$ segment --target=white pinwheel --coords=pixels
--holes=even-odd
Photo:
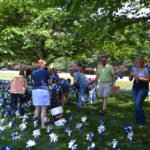
[[[38,129],[36,130],[34,130],[33,133],[34,138],[38,138],[41,134],[40,135],[40,130]]]
[[[91,146],[88,147],[88,150],[90,150],[95,148],[95,143],[92,143]]]
[[[13,124],[12,122],[9,122],[8,126],[11,128],[12,128]]]
[[[54,142],[54,144],[57,140],[58,142],[58,136],[54,133],[53,133],[49,135],[50,137],[51,142]]]
[[[103,133],[106,129],[104,125],[100,125],[98,128],[98,130],[99,134]]]
[[[18,132],[14,132],[16,133],[12,133],[12,137],[14,138],[12,138],[13,140],[20,139],[20,136],[18,136]]]
[[[19,111],[16,111],[15,113],[18,119],[20,116]]]
[[[71,132],[72,132],[69,127],[68,129],[66,129],[67,134],[68,132],[68,136],[71,136]]]
[[[38,124],[38,120],[35,120],[34,123],[34,128],[37,128]]]
[[[26,115],[25,113],[23,118],[26,120],[29,118],[27,114]]]
[[[127,137],[131,142],[133,139],[133,131],[129,131]]]
[[[32,147],[36,145],[35,141],[31,140],[29,140],[26,144],[28,145],[25,147],[29,148],[27,147]]]
[[[88,116],[83,116],[81,119],[82,122],[85,123],[86,123],[87,117]]]
[[[78,123],[80,124],[76,124],[76,128],[79,129],[83,128],[82,127],[82,123]]]
[[[74,143],[77,141],[75,140],[71,140],[68,144],[68,148],[72,148],[70,149],[75,150],[78,145]]]
[[[116,148],[118,145],[118,141],[115,139],[113,139],[112,144],[113,144],[113,148]]]
[[[26,128],[26,124],[22,123],[20,126],[21,131],[24,131]]]
[[[88,133],[86,139],[87,140],[93,141],[92,140],[92,138],[94,134],[91,132],[92,133]]]
[[[8,113],[4,114],[4,118],[7,118],[7,114]]]
[[[60,120],[60,126],[64,126],[66,124],[66,120],[64,118]]]

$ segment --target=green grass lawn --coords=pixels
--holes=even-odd
[[[129,81],[125,81],[121,80],[118,81],[117,79],[116,84],[116,85],[121,87],[122,88],[126,88],[127,89],[132,88],[132,86],[133,82]]]
[[[18,75],[18,73],[16,72],[9,72],[5,71],[7,72],[0,71],[0,79],[6,80],[10,80],[14,77]]]
[[[83,109],[76,108],[76,100],[75,96],[72,103],[67,103],[64,109],[64,116],[67,121],[66,128],[70,126],[68,119],[67,119],[70,114],[74,117],[73,118],[72,139],[76,139],[76,143],[78,144],[77,150],[86,150],[90,144],[90,142],[86,140],[87,133],[92,132],[94,133],[93,140],[98,150],[112,150],[112,143],[111,143],[114,138],[118,139],[119,143],[119,150],[130,150],[131,148],[130,144],[127,139],[127,134],[124,130],[124,126],[128,124],[133,126],[134,135],[133,140],[133,150],[149,150],[150,144],[149,140],[150,136],[150,129],[149,131],[150,123],[150,102],[146,99],[144,103],[144,108],[147,121],[146,125],[142,128],[139,128],[134,122],[134,108],[131,95],[127,94],[120,94],[109,98],[108,106],[108,110],[105,116],[100,116],[100,112],[102,107],[102,104],[100,99],[97,100],[97,102],[90,105],[86,105]],[[28,112],[29,117],[27,127],[23,133],[24,138],[17,140],[16,139],[15,150],[26,150],[26,142],[30,139],[37,141],[32,135],[34,129],[33,122],[33,117],[34,109],[33,107],[30,113]],[[47,116],[50,120],[50,125],[54,127],[53,132],[58,135],[58,140],[55,144],[55,150],[67,150],[68,148],[69,138],[67,134],[68,133],[64,133],[64,127],[58,127],[54,126],[54,123],[51,115],[48,111]],[[49,134],[43,129],[40,136],[38,141],[38,145],[37,145],[31,149],[35,150],[45,150],[52,149],[52,143],[50,143]],[[12,137],[11,136],[12,130],[7,126],[5,126],[5,129],[1,135],[1,140],[0,149],[6,145],[13,145]],[[87,115],[86,131],[82,132],[82,136],[80,138],[80,132],[76,128],[76,123],[81,123],[81,117]],[[97,129],[100,124],[100,119],[103,119],[105,124],[106,130],[103,136],[103,141],[101,145],[101,137],[98,133]],[[116,82],[116,85],[118,85],[122,88],[128,89],[132,87],[132,82],[126,81],[120,81],[122,80]],[[17,74],[4,74],[0,73],[0,79],[11,79]],[[21,132],[19,128],[22,119],[20,117],[15,128],[14,127],[14,132],[18,132],[21,137]],[[9,117],[9,121],[11,120]],[[39,127],[40,130],[40,124]]]
[[[134,122],[134,108],[132,98],[129,94],[122,94],[111,97],[110,98],[108,104],[108,110],[105,116],[100,116],[100,113],[102,105],[100,98],[97,102],[86,106],[82,109],[76,108],[76,102],[75,97],[72,103],[67,103],[64,109],[64,116],[67,121],[66,128],[70,127],[70,124],[67,118],[70,113],[73,117],[72,126],[72,139],[76,139],[76,143],[78,144],[77,150],[87,150],[87,148],[90,144],[90,142],[86,140],[87,133],[92,132],[94,133],[93,140],[98,150],[113,150],[111,142],[114,138],[118,139],[119,143],[119,149],[124,150],[131,150],[130,144],[127,139],[127,134],[124,130],[125,125],[132,125],[134,133],[133,142],[133,150],[150,150],[150,144],[149,140],[150,136],[150,129],[149,131],[150,123],[150,101],[145,100],[144,105],[145,114],[147,119],[147,124],[143,128],[139,128]],[[16,139],[15,150],[23,150],[27,149],[26,146],[26,142],[30,139],[37,141],[32,135],[34,129],[33,124],[33,115],[34,109],[32,109],[31,113],[28,113],[29,117],[27,127],[23,133],[24,138],[17,140]],[[68,137],[67,133],[64,133],[64,127],[58,127],[54,126],[53,120],[49,112],[48,112],[46,117],[50,118],[50,125],[54,127],[53,132],[58,135],[58,140],[55,144],[55,150],[67,150],[68,148],[69,137]],[[38,145],[37,145],[31,149],[36,150],[48,150],[48,149],[52,150],[52,143],[50,143],[49,135],[46,131],[46,129],[41,129],[41,135],[38,141]],[[0,149],[5,145],[13,145],[13,143],[11,135],[12,131],[9,127],[5,126],[6,129],[3,132],[1,138],[2,141],[0,145]],[[80,138],[80,133],[78,129],[76,129],[76,124],[81,122],[81,117],[86,115],[87,117],[86,128],[85,132],[82,132],[82,136]],[[98,133],[97,129],[100,124],[101,119],[103,118],[106,129],[103,136],[103,141],[101,145],[101,137]],[[17,131],[21,137],[21,132],[19,128],[22,119],[20,117],[17,122],[16,128],[14,128],[14,132]],[[39,127],[40,130],[40,124]]]

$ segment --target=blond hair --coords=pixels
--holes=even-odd
[[[146,66],[146,64],[147,60],[143,57],[145,56],[139,56],[136,60],[136,62],[139,60],[143,62],[143,65]]]

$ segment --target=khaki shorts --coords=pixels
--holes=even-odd
[[[111,82],[107,82],[105,83],[101,83],[99,84],[98,95],[100,97],[109,97],[111,93],[111,89],[112,83]]]

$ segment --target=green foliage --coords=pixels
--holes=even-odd
[[[123,59],[128,58],[134,59],[138,55],[145,55],[149,54],[148,48],[149,46],[149,22],[147,22],[148,18],[129,19],[124,16],[113,16],[114,12],[123,7],[123,4],[129,0],[122,0],[114,1],[110,0],[106,1],[100,1],[96,0],[92,1],[80,0],[50,0],[41,0],[37,1],[33,0],[1,0],[0,4],[0,58],[4,61],[8,61],[12,60],[30,64],[41,58],[45,59],[49,63],[54,62],[55,59],[63,57],[67,59],[70,58],[74,60],[86,60],[86,54],[89,53],[97,58],[104,54],[108,55],[113,62],[118,62]],[[142,7],[149,6],[149,2],[142,0],[144,1],[140,1]],[[137,1],[132,1],[131,5],[136,5]],[[101,9],[101,13],[97,12]]]

